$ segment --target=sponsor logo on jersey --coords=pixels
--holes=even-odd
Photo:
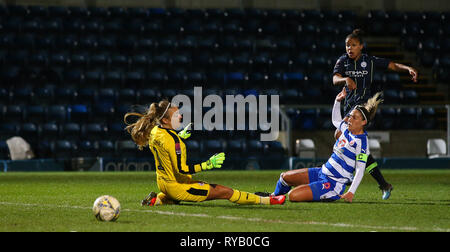
[[[366,70],[347,70],[349,71],[345,71],[345,74],[350,77],[365,77],[363,76],[368,75],[368,71]]]

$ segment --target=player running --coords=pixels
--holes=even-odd
[[[342,119],[340,102],[347,96],[345,87],[337,96],[332,110],[332,121],[334,126],[338,129],[343,132],[334,145],[333,149],[333,153],[326,163],[322,167],[314,168],[305,168],[285,172],[281,174],[276,186],[275,190],[271,195],[276,196],[285,194],[289,192],[289,201],[294,202],[327,201],[334,201],[341,198],[348,202],[352,202],[353,198],[360,183],[363,177],[366,163],[370,154],[368,144],[368,137],[367,133],[364,129],[374,117],[378,106],[383,101],[379,99],[380,93],[375,94],[366,104],[357,106],[351,111],[348,122]],[[352,183],[347,193],[343,194],[348,183]],[[255,193],[259,195],[266,195],[263,193]]]
[[[146,112],[145,114],[135,113],[127,113],[124,118],[125,124],[127,125],[126,130],[130,133],[133,140],[141,150],[148,145],[154,156],[157,176],[157,183],[160,193],[151,192],[141,203],[144,206],[153,206],[167,204],[175,204],[181,201],[200,202],[208,200],[225,199],[238,204],[258,204],[267,205],[284,204],[286,196],[276,196],[262,197],[254,194],[233,189],[221,185],[213,184],[209,184],[201,181],[197,181],[192,178],[193,174],[215,168],[221,168],[225,158],[225,154],[221,153],[214,155],[207,161],[200,164],[192,165],[186,165],[187,157],[185,143],[182,141],[190,136],[189,125],[184,130],[177,134],[174,129],[180,128],[182,118],[177,107],[171,105],[169,101],[164,100],[158,103],[153,103]],[[136,116],[140,118],[134,123],[129,124],[127,120],[129,116]]]
[[[384,71],[388,69],[397,72],[409,72],[413,81],[417,83],[418,72],[414,68],[385,59],[367,55],[362,53],[363,47],[363,42],[360,29],[355,29],[352,33],[347,36],[345,41],[346,49],[346,54],[342,55],[337,61],[333,71],[333,85],[345,85],[347,93],[344,103],[344,115],[347,115],[357,105],[365,103],[373,94],[384,88],[373,83],[373,75],[378,71]],[[392,185],[387,182],[382,175],[377,163],[371,155],[369,155],[366,169],[377,182],[383,194],[382,199],[387,200],[390,196],[393,189]],[[341,133],[338,128],[335,135],[337,139]]]

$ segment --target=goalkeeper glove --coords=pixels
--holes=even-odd
[[[201,166],[202,170],[209,170],[215,168],[221,168],[223,163],[225,159],[225,153],[221,152],[223,153],[216,154],[211,157],[208,161],[202,163]]]
[[[178,134],[182,139],[186,139],[190,137],[192,132],[192,125],[194,124],[190,123],[183,129],[183,130],[178,133]]]

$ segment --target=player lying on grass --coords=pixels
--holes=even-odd
[[[357,106],[351,111],[350,116],[347,122],[343,120],[341,115],[340,104],[347,94],[345,88],[337,95],[333,108],[332,117],[333,125],[338,129],[343,132],[334,145],[332,154],[327,163],[317,168],[307,168],[294,170],[282,173],[276,186],[275,191],[270,195],[283,195],[289,192],[289,201],[294,202],[327,201],[333,201],[343,198],[348,202],[352,202],[355,193],[363,177],[366,164],[369,153],[367,132],[363,129],[375,115],[378,105],[383,101],[378,99],[380,93],[369,99],[366,104]],[[347,193],[343,194],[348,183],[352,183]],[[265,193],[255,193],[264,197]]]
[[[352,111],[355,106],[365,103],[375,93],[382,90],[383,86],[375,84],[373,77],[375,73],[389,70],[397,72],[408,72],[411,76],[412,81],[417,82],[418,73],[416,69],[387,59],[372,56],[362,53],[364,47],[361,30],[356,29],[345,38],[346,53],[340,57],[337,61],[333,71],[333,85],[344,85],[347,89],[347,95],[344,104],[344,115],[348,115]],[[383,194],[381,199],[389,199],[393,187],[385,179],[381,172],[377,163],[371,155],[369,155],[366,169],[377,182]],[[340,133],[337,129],[335,138],[339,138]]]
[[[226,199],[233,203],[242,204],[261,204],[266,205],[283,204],[285,200],[286,196],[274,196],[262,197],[254,194],[233,189],[225,186],[198,181],[192,178],[193,174],[215,168],[221,168],[225,158],[225,154],[221,153],[214,155],[208,160],[200,164],[190,165],[186,164],[187,160],[186,147],[183,140],[189,137],[188,127],[178,134],[173,130],[180,127],[182,118],[177,107],[171,105],[169,101],[164,100],[158,103],[153,103],[148,109],[145,114],[133,113],[127,113],[124,118],[125,124],[127,125],[126,130],[130,133],[133,140],[141,150],[148,145],[155,158],[156,171],[157,175],[157,184],[160,191],[158,194],[152,192],[142,201],[142,205],[154,206],[165,204],[174,204],[181,201],[196,202],[219,199]],[[136,115],[139,119],[133,123],[128,123],[128,117]]]

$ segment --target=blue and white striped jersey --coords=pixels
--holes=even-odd
[[[349,130],[346,122],[342,121],[340,124],[339,129],[342,133],[338,140],[336,142],[333,148],[333,153],[326,163],[322,167],[322,173],[326,175],[330,178],[341,183],[347,184],[353,181],[353,176],[356,166],[356,162],[363,162],[365,167],[366,159],[364,158],[358,158],[358,155],[364,154],[369,155],[368,137],[367,132],[359,135],[353,135]]]

